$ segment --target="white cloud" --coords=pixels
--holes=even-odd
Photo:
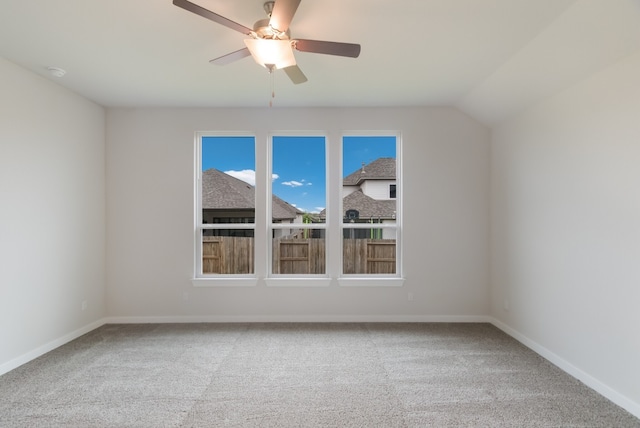
[[[312,183],[310,182],[305,185],[309,186],[312,186]]]
[[[243,170],[239,171],[233,170],[223,171],[227,174],[243,181],[255,187],[255,170]],[[278,174],[272,174],[272,180],[274,181],[279,178]]]
[[[253,186],[255,186],[255,171],[253,170],[242,170],[240,171],[231,170],[227,171],[223,171],[227,174],[243,181]]]
[[[321,207],[317,207],[313,210],[309,210],[305,208],[299,207],[298,208],[295,204],[291,204],[295,206],[296,206],[297,209],[306,213],[314,214],[318,214],[325,208]]]
[[[303,186],[303,183],[293,180],[291,181],[287,181],[282,183],[282,185],[293,187],[296,187]]]

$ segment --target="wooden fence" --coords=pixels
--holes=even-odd
[[[343,239],[343,274],[392,274],[396,272],[396,245],[394,239]]]
[[[324,274],[326,271],[325,240],[323,238],[289,239],[278,238],[273,240],[273,263],[272,268],[274,274]]]
[[[202,265],[204,274],[241,274],[254,273],[254,237],[203,237],[203,258]],[[282,238],[275,238],[273,242],[272,252],[273,258],[272,270],[274,274],[324,274],[326,270],[325,238],[292,239]],[[395,239],[343,239],[343,274],[392,274],[396,272],[396,250]]]
[[[215,237],[205,236],[203,240],[202,252],[203,256],[202,265],[203,274],[249,274],[254,272],[254,237]]]

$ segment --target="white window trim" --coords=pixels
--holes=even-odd
[[[396,141],[396,224],[375,224],[375,228],[382,229],[394,229],[396,233],[396,274],[343,274],[343,247],[342,242],[345,229],[371,229],[371,223],[344,223],[341,218],[339,223],[340,233],[340,275],[337,282],[341,286],[402,286],[404,282],[402,264],[403,266],[402,249],[402,203],[403,199],[402,194],[404,187],[402,183],[402,132],[380,131],[344,131],[340,143],[340,177],[344,176],[343,166],[344,162],[343,156],[344,150],[344,137],[378,137],[383,136],[395,137]],[[344,211],[342,198],[340,198],[340,214]]]
[[[325,274],[273,274],[273,230],[291,228],[291,224],[273,222],[272,206],[273,184],[272,176],[273,172],[273,137],[319,137],[324,138],[325,160],[325,209],[328,209],[332,192],[329,185],[329,137],[325,132],[302,131],[280,131],[278,132],[270,132],[268,136],[267,153],[267,174],[266,178],[268,183],[266,187],[267,195],[266,199],[268,204],[267,211],[266,225],[268,246],[267,251],[267,276],[264,280],[268,286],[279,287],[302,286],[329,286],[331,281],[329,273],[328,258],[325,259]],[[295,223],[295,227],[301,229],[320,229],[329,230],[329,216],[327,216],[327,222],[316,224]],[[325,255],[328,250],[329,240],[325,233]]]
[[[257,285],[258,277],[255,271],[255,264],[253,274],[236,274],[232,275],[218,274],[203,274],[202,267],[202,231],[210,229],[253,229],[255,236],[256,224],[254,219],[254,223],[219,223],[203,225],[202,220],[202,139],[208,137],[250,137],[254,139],[254,152],[257,139],[255,133],[251,132],[233,131],[200,131],[195,133],[194,142],[195,149],[194,160],[195,179],[194,202],[194,275],[192,279],[193,286],[198,287],[221,286],[253,286]]]
[[[268,287],[329,287],[335,280],[339,286],[350,287],[393,287],[402,286],[404,282],[402,248],[402,205],[404,187],[402,183],[402,136],[400,132],[378,131],[349,131],[338,134],[323,132],[297,131],[276,131],[268,133],[266,165],[258,165],[257,146],[255,171],[265,171],[263,179],[268,184],[262,187],[266,193],[266,217],[258,218],[256,206],[255,223],[230,223],[202,224],[202,141],[203,137],[231,137],[235,136],[252,137],[256,146],[259,142],[255,132],[233,131],[203,131],[195,133],[194,144],[195,148],[194,231],[194,276],[192,280],[193,287],[253,287],[262,278]],[[396,258],[397,262],[395,274],[342,274],[343,252],[342,236],[345,228],[369,229],[372,225],[365,223],[343,223],[342,218],[333,220],[331,207],[335,204],[339,206],[338,213],[342,213],[342,179],[338,180],[337,189],[332,189],[330,175],[335,170],[342,178],[343,170],[343,138],[350,136],[396,136],[396,225],[376,224],[376,228],[396,229]],[[272,274],[272,230],[290,228],[290,224],[272,223],[272,145],[274,136],[325,137],[326,223],[316,224],[296,224],[296,228],[307,229],[325,229],[327,260],[325,274],[302,275]],[[260,277],[254,265],[254,274],[223,275],[219,274],[202,274],[202,231],[206,229],[241,229],[266,230],[266,240],[256,240],[256,244],[266,245],[265,257],[266,277]],[[329,252],[339,252],[339,266],[332,266],[338,259],[329,257]],[[330,148],[332,142],[329,135],[339,138],[339,143]],[[332,159],[339,159],[339,165],[332,168]],[[331,152],[339,150],[339,157]],[[258,222],[266,227],[258,227]],[[261,187],[256,185],[256,192]],[[257,256],[260,252],[255,249]]]

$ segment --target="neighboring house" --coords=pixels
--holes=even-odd
[[[363,164],[361,168],[345,177],[343,181],[343,216],[344,222],[363,223],[395,223],[396,219],[396,160],[392,158],[379,158],[368,164]],[[371,237],[392,239],[394,236],[385,236],[395,232],[382,229],[360,229],[356,230],[344,231],[358,238],[367,238]],[[327,212],[321,211],[320,218],[325,218]]]
[[[253,223],[255,219],[255,187],[243,181],[214,168],[202,172],[202,193],[203,223],[229,223],[231,229],[234,223]],[[273,222],[278,223],[302,223],[302,217],[304,213],[273,194],[272,205]],[[245,230],[239,229],[234,231],[226,230],[206,230],[204,235],[216,235],[253,236],[253,230]],[[287,230],[277,230],[281,233],[288,234]]]

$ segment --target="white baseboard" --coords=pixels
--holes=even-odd
[[[59,347],[95,329],[105,324],[105,319],[100,319],[63,336],[11,360],[0,365],[0,375],[4,374]]]
[[[225,316],[156,316],[142,317],[120,316],[105,318],[106,324],[124,324],[163,323],[250,323],[259,322],[263,323],[276,322],[352,322],[356,323],[363,322],[419,322],[486,323],[491,322],[491,318],[486,316],[464,316],[418,315],[289,315],[285,316],[267,315]]]
[[[507,334],[520,342],[570,375],[579,380],[600,394],[640,419],[640,404],[633,401],[627,397],[614,390],[602,382],[580,369],[573,365],[556,354],[495,318],[489,318],[489,322]]]

